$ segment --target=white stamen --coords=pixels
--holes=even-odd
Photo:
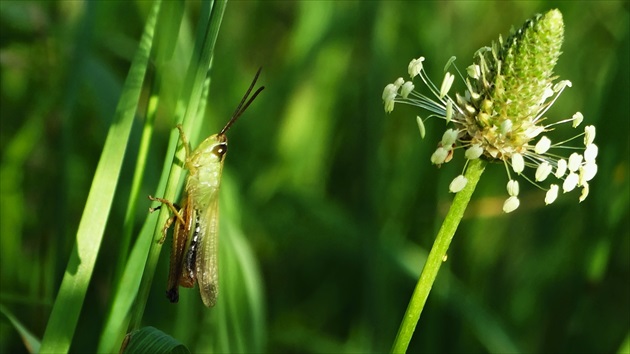
[[[545,197],[545,201],[546,205],[548,205],[554,202],[556,199],[558,195],[558,191],[559,189],[558,185],[552,184],[547,192]]]
[[[511,159],[512,167],[515,173],[520,174],[524,169],[524,159],[522,155],[518,153],[514,153],[511,157]]]
[[[553,96],[554,92],[552,88],[551,87],[547,87],[544,92],[541,98],[540,103],[543,104],[548,98]]]
[[[392,112],[394,108],[395,100],[396,95],[394,94],[386,98],[385,97],[384,108],[386,113],[390,113]]]
[[[588,181],[592,180],[595,176],[597,174],[598,168],[597,164],[594,162],[586,162],[579,170],[580,180],[580,184],[583,184],[582,185]]]
[[[584,158],[585,162],[595,162],[595,160],[598,154],[598,147],[594,144],[590,144],[588,145],[587,145],[585,150],[584,153]]]
[[[411,81],[407,81],[402,85],[401,92],[401,96],[406,99],[411,91],[414,89],[414,86],[412,82]]]
[[[502,135],[507,135],[507,134],[512,132],[513,123],[512,122],[510,119],[505,119],[507,120],[503,121],[500,127],[500,131]]]
[[[542,155],[548,151],[551,145],[551,140],[545,136],[543,136],[538,142],[535,146],[535,152]]]
[[[451,87],[454,81],[454,75],[451,74],[447,72],[442,83],[440,90],[440,94],[439,98],[441,99],[442,98],[447,94]]]
[[[561,178],[566,173],[567,167],[567,161],[563,159],[559,159],[557,163],[557,168],[555,173],[555,177],[557,178]]]
[[[587,146],[593,143],[596,134],[596,130],[594,126],[592,125],[590,125],[585,127],[584,145]]]
[[[514,180],[510,180],[507,184],[507,190],[509,195],[513,197],[514,197],[518,196],[519,192],[519,186],[518,181]]]
[[[535,179],[538,183],[539,182],[543,181],[548,177],[552,170],[552,166],[546,161],[543,162],[543,163],[539,165],[536,171],[535,175]]]
[[[576,173],[572,172],[566,177],[566,178],[564,182],[563,183],[563,191],[564,193],[572,191],[577,185],[579,181],[579,177]]]
[[[520,204],[520,202],[518,198],[514,196],[511,196],[505,201],[503,206],[503,210],[505,213],[509,213],[517,209]]]
[[[553,88],[554,92],[557,92],[562,90],[566,87],[571,87],[572,85],[571,81],[567,80],[563,80],[555,84]]]
[[[382,98],[384,100],[385,100],[391,96],[392,94],[395,95],[397,94],[398,89],[394,84],[390,83],[391,84],[386,85],[383,91]]]
[[[581,203],[582,201],[586,199],[589,193],[589,187],[588,183],[585,182],[582,186],[583,187],[582,190],[581,194],[579,198],[579,202]]]
[[[458,130],[454,129],[449,129],[444,132],[441,142],[443,147],[448,149],[452,148],[451,147],[455,142],[457,138],[458,132]]]
[[[468,92],[470,92],[471,99],[474,101],[478,101],[480,99],[481,95],[473,90],[472,89]]]
[[[581,164],[583,158],[581,154],[576,153],[572,153],[569,158],[568,165],[568,167],[569,171],[574,172],[578,170]]]
[[[459,192],[460,191],[465,187],[467,183],[467,179],[462,175],[459,175],[450,183],[449,188],[450,192],[455,193]]]
[[[581,112],[576,112],[572,117],[573,122],[572,123],[572,127],[575,128],[580,125],[584,118]]]
[[[430,159],[433,164],[439,165],[443,163],[446,159],[449,153],[450,152],[442,147],[438,147],[434,153],[432,154],[431,159]]]
[[[478,79],[480,76],[480,69],[479,65],[473,64],[466,68],[467,73],[470,77],[474,79]]]
[[[423,57],[421,57],[417,59],[412,59],[408,66],[408,72],[412,79],[416,76],[420,74],[420,73],[423,69],[423,65],[422,62],[426,59]]]
[[[423,121],[420,116],[417,116],[416,118],[418,126],[420,133],[422,139],[424,139],[426,132],[425,127]]]
[[[472,146],[465,151],[465,155],[466,159],[471,160],[473,160],[479,158],[483,153],[483,149],[480,144],[473,144]]]

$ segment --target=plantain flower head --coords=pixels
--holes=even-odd
[[[504,164],[508,175],[507,191],[509,196],[504,203],[503,210],[507,213],[516,210],[520,203],[518,182],[515,178],[519,176],[546,191],[544,202],[550,204],[555,201],[561,188],[564,193],[581,187],[580,202],[588,195],[590,180],[597,174],[596,160],[598,149],[594,143],[595,127],[590,124],[570,139],[556,142],[549,134],[557,125],[570,124],[574,129],[579,127],[584,117],[579,111],[569,118],[554,122],[548,123],[545,114],[566,87],[572,87],[569,80],[558,80],[553,71],[561,52],[564,30],[562,15],[559,10],[552,10],[544,14],[540,14],[529,20],[505,40],[501,37],[489,47],[480,48],[473,56],[473,64],[466,68],[465,76],[455,68],[458,75],[464,81],[466,89],[463,94],[448,95],[455,76],[447,71],[439,88],[430,80],[423,67],[424,57],[411,60],[408,66],[410,82],[400,78],[385,87],[382,97],[386,113],[393,111],[396,102],[417,106],[431,113],[425,119],[417,118],[422,137],[425,131],[424,122],[433,117],[444,119],[449,126],[431,157],[431,163],[438,165],[449,162],[456,150],[464,150],[464,155],[467,161],[479,158]],[[463,189],[467,182],[462,173],[450,183],[449,191],[456,193]],[[416,91],[412,80],[417,76],[436,99]],[[549,177],[554,177],[558,182],[542,185]],[[568,145],[576,140],[583,141],[582,146]],[[454,57],[446,65],[445,71],[452,67]],[[567,157],[565,151],[574,151]]]

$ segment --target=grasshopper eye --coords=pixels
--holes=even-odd
[[[223,158],[227,151],[227,143],[219,143],[212,148],[212,153],[220,159],[224,159]]]

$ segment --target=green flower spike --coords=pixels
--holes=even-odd
[[[438,117],[455,126],[447,130],[431,158],[432,163],[438,165],[449,162],[455,149],[464,149],[467,161],[462,174],[454,179],[450,186],[450,192],[457,193],[466,186],[467,181],[464,175],[468,162],[480,158],[493,162],[500,162],[505,165],[508,177],[507,191],[509,196],[503,206],[504,212],[508,213],[517,209],[520,203],[518,197],[519,187],[511,172],[524,178],[541,189],[546,190],[545,203],[549,204],[556,200],[560,188],[559,184],[550,184],[548,188],[539,185],[552,175],[560,180],[563,193],[569,192],[578,187],[582,188],[580,203],[588,194],[590,181],[597,172],[596,158],[598,149],[593,142],[595,135],[595,126],[586,126],[585,130],[568,140],[554,143],[545,133],[550,132],[557,125],[570,122],[575,129],[582,121],[584,116],[578,112],[570,118],[544,125],[544,115],[564,89],[571,86],[571,82],[567,80],[556,82],[553,70],[560,55],[564,31],[562,16],[559,10],[552,10],[525,22],[523,27],[509,36],[505,41],[501,38],[490,47],[483,47],[474,54],[473,64],[466,69],[466,78],[456,69],[460,77],[464,80],[466,89],[463,95],[455,94],[455,98],[448,95],[455,76],[447,72],[439,89],[429,78],[423,67],[424,56],[409,62],[408,71],[412,81],[417,75],[437,100],[415,91],[413,82],[400,78],[385,87],[382,96],[386,113],[393,111],[396,102],[417,106],[432,113],[424,120],[418,119],[420,131],[425,132],[424,122],[429,118]],[[584,147],[573,147],[565,144],[584,135]],[[554,151],[579,150],[566,157]],[[532,178],[523,174],[526,168],[535,170]],[[446,70],[452,65],[453,57],[447,65]]]

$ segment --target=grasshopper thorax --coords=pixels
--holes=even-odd
[[[223,134],[214,134],[203,141],[192,153],[187,162],[190,172],[187,182],[187,192],[192,201],[195,208],[200,209],[206,208],[220,186],[220,178],[222,171],[223,164],[227,151],[227,137]]]

